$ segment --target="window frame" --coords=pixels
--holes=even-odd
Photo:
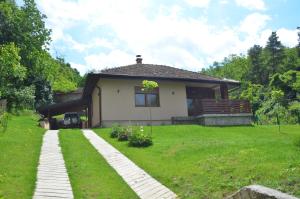
[[[154,89],[151,91],[143,91],[141,86],[135,86],[134,89],[134,93],[135,107],[160,107],[159,88],[158,87]],[[143,94],[144,96],[144,104],[146,105],[137,105],[136,94]],[[156,104],[154,105],[149,105],[147,98],[147,95],[156,95]]]

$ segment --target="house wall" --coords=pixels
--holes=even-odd
[[[102,126],[110,126],[114,123],[125,124],[134,124],[145,125],[150,124],[149,107],[135,107],[135,86],[141,86],[141,80],[115,79],[107,79],[103,78],[98,81],[97,85],[101,88],[101,114],[102,118],[101,120]],[[186,97],[186,83],[182,82],[162,81],[157,81],[159,85],[159,91],[160,107],[151,107],[152,119],[152,124],[171,124],[171,117],[186,116],[188,115]],[[97,126],[100,122],[98,89],[95,88],[92,95],[92,107],[93,111],[92,122],[92,126]],[[193,83],[194,86],[211,86],[213,85],[197,84]]]
[[[144,125],[149,124],[149,107],[135,107],[135,93],[134,88],[141,85],[141,80],[101,79],[97,84],[101,89],[101,93],[102,123],[103,126],[110,126],[114,123],[126,124],[130,123],[135,124],[142,124]],[[171,117],[176,116],[187,116],[186,96],[185,85],[182,83],[162,81],[162,82],[158,81],[159,87],[159,93],[160,107],[151,107],[152,118],[153,124],[171,124]],[[95,126],[100,123],[99,116],[99,101],[97,88],[95,88],[92,95],[93,112],[92,125]],[[174,92],[174,95],[171,93]]]
[[[100,106],[99,99],[99,92],[98,88],[95,88],[92,93],[92,111],[91,116],[92,114],[92,125],[93,127],[101,125],[100,124],[100,115],[99,104]]]

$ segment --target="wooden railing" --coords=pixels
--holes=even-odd
[[[194,104],[194,108],[192,111],[191,115],[211,114],[230,114],[247,113],[251,113],[251,107],[249,101],[245,100],[230,100],[222,99],[218,100],[212,99],[203,99],[199,100],[196,100],[198,101]]]

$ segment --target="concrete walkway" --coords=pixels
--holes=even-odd
[[[177,197],[173,192],[153,178],[143,170],[136,165],[130,160],[107,142],[96,134],[91,130],[82,130],[84,135],[96,149],[107,161],[117,172],[124,180],[136,193],[141,199],[172,199]]]
[[[37,177],[36,187],[33,199],[53,199],[57,198],[61,199],[66,198],[71,199],[73,198],[73,194],[72,190],[63,158],[59,144],[58,134],[58,130],[48,130],[45,134],[43,139],[43,143],[40,156]]]

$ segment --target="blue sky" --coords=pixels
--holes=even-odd
[[[83,74],[88,71],[131,64],[135,63],[135,54],[142,54],[144,63],[163,64],[195,71],[200,71],[202,67],[207,67],[215,61],[220,61],[227,55],[245,53],[247,49],[255,44],[264,45],[272,31],[276,30],[283,44],[290,47],[296,46],[297,40],[296,26],[300,26],[300,13],[296,10],[300,8],[300,1],[296,0],[183,0],[168,0],[162,1],[154,0],[55,0],[37,0],[38,8],[48,17],[46,21],[47,27],[52,29],[52,42],[50,48],[52,54],[62,56]]]

